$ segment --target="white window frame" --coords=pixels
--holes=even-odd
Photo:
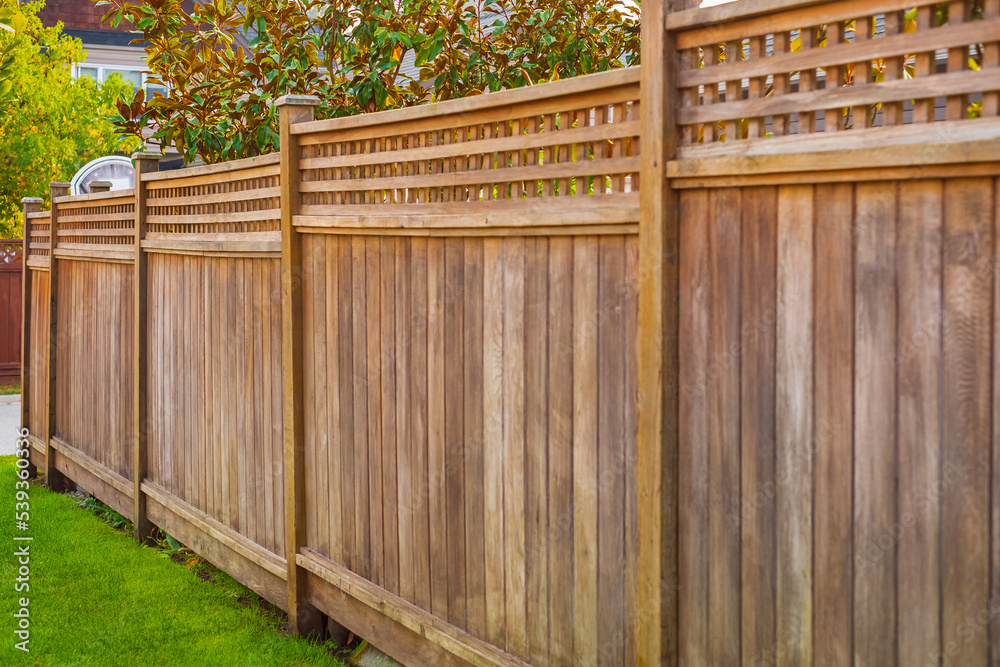
[[[75,63],[72,68],[72,74],[73,78],[79,78],[81,68],[93,69],[97,69],[97,81],[100,83],[104,81],[108,73],[115,72],[136,72],[140,73],[141,79],[141,85],[144,90],[147,90],[147,79],[151,74],[150,70],[137,67],[130,67],[126,65],[116,65],[97,63],[85,62]],[[153,84],[159,86],[162,84]]]

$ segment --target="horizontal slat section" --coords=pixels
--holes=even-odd
[[[287,579],[286,561],[251,541],[197,509],[177,498],[161,487],[147,480],[141,484],[142,491],[225,546],[277,576],[283,579]]]
[[[295,216],[294,225],[306,227],[343,226],[392,229],[440,227],[449,228],[528,227],[538,225],[573,225],[627,223],[638,221],[638,193],[573,198],[572,205],[528,200],[481,203],[467,202],[431,204],[302,206],[302,215]]]
[[[1000,139],[939,144],[939,150],[922,150],[917,154],[910,146],[884,146],[876,150],[868,148],[780,154],[680,160],[668,163],[668,178],[796,172],[806,172],[836,169],[857,169],[875,167],[909,166],[915,163],[917,155],[923,155],[923,164],[943,164],[992,161],[1000,152]]]
[[[281,253],[280,232],[252,232],[248,233],[184,234],[149,233],[142,243],[144,249],[153,249],[204,252],[247,252]]]
[[[301,159],[300,168],[304,170],[389,163],[397,163],[490,153],[498,151],[508,151],[576,143],[590,141],[611,140],[639,136],[639,121],[626,121],[576,128],[570,128],[510,137],[486,139],[418,148],[359,154]]]
[[[59,453],[102,480],[130,498],[134,496],[134,486],[130,481],[84,453],[76,449],[64,441],[56,437],[51,437],[52,447]]]
[[[303,135],[379,125],[385,125],[407,121],[432,118],[453,124],[457,121],[462,124],[470,124],[476,122],[464,115],[459,119],[447,119],[448,116],[486,110],[491,112],[490,119],[501,120],[495,113],[497,108],[526,103],[530,105],[532,113],[546,113],[537,109],[545,100],[596,91],[606,94],[608,88],[639,83],[639,67],[616,70],[574,78],[541,86],[533,86],[407,108],[297,124],[292,127],[292,133]]]
[[[410,629],[473,665],[485,667],[496,665],[503,667],[528,667],[526,663],[451,625],[339,565],[308,548],[304,548],[296,557],[297,564],[335,587],[343,593],[357,599],[373,609]]]
[[[60,246],[55,252],[55,256],[60,259],[75,260],[103,261],[121,263],[134,263],[134,252],[128,245],[108,246],[93,244],[75,244],[70,248]],[[115,248],[114,251],[108,248]]]
[[[147,222],[151,225],[156,224],[175,225],[196,224],[200,225],[239,222],[249,222],[280,219],[281,209],[270,209],[266,210],[241,212],[186,215],[171,216],[167,215],[147,215]]]
[[[95,228],[77,229],[65,229],[61,227],[62,219],[60,219],[60,227],[57,231],[57,236],[62,237],[81,237],[134,236],[134,229]]]
[[[84,194],[63,196],[54,198],[53,202],[60,210],[64,210],[74,208],[94,206],[104,206],[124,204],[134,202],[134,189],[121,190]]]
[[[836,89],[811,91],[696,107],[678,109],[678,122],[683,125],[741,118],[751,118],[764,116],[888,102],[952,95],[1000,88],[1000,71],[971,71],[914,79],[901,79],[879,84],[842,87]]]
[[[134,211],[129,211],[117,213],[94,213],[79,215],[66,215],[62,214],[63,208],[59,208],[60,214],[58,217],[60,228],[63,224],[70,223],[99,223],[117,221],[134,221],[135,216]]]
[[[148,199],[148,207],[187,206],[194,205],[237,202],[278,197],[280,196],[280,187],[271,187],[267,188],[251,189],[240,191],[213,194],[172,197],[152,197]]]
[[[230,174],[234,172],[256,170],[263,167],[275,166],[273,173],[277,173],[277,167],[280,161],[280,152],[266,155],[214,164],[169,171],[152,172],[142,175],[142,181],[150,183],[150,189],[165,187],[178,187],[178,181],[186,181],[194,177],[216,176],[220,174]],[[172,181],[171,185],[161,184],[162,181]],[[206,179],[206,182],[217,182]]]
[[[677,49],[683,49],[721,43],[753,35],[761,35],[794,30],[817,24],[817,2],[808,2],[799,7],[753,18],[737,19],[735,15],[728,20],[705,23],[705,27],[679,32],[676,37]],[[868,16],[910,9],[915,6],[914,0],[849,0],[845,2],[827,3],[822,8],[822,21],[827,23],[854,19],[861,16]],[[752,4],[747,0],[714,8],[698,9],[668,15],[667,25],[680,29],[684,14],[694,17],[696,12],[705,12],[715,8],[720,12],[738,11]]]
[[[613,174],[630,174],[639,170],[639,158],[610,158],[532,166],[392,177],[348,179],[332,181],[307,181],[300,184],[300,192],[356,191],[432,187],[447,187],[502,182],[533,181],[544,179]]]
[[[50,265],[50,258],[47,256],[30,256],[26,262],[26,266],[31,269],[47,271]]]
[[[683,71],[678,74],[678,87],[684,88],[705,84],[860,62],[882,57],[901,56],[916,50],[929,51],[956,46],[965,46],[983,41],[995,41],[1000,39],[1000,20],[995,19],[941,27],[920,33],[918,40],[912,33],[904,33],[877,39],[775,55],[766,58],[714,65]],[[935,87],[929,94],[942,94],[935,86],[944,79],[943,74],[917,79],[928,88]],[[981,76],[978,90],[989,90],[994,84]],[[811,94],[833,99],[834,90],[815,91]],[[681,119],[681,123],[693,122]],[[877,89],[889,84],[880,84]],[[784,98],[795,97],[787,94]],[[920,92],[929,92],[921,88]]]
[[[51,211],[43,211],[37,212],[28,213],[28,218],[32,220],[40,220],[42,219],[49,220],[51,216]]]
[[[152,180],[147,186],[151,198],[155,197],[154,193],[161,190],[168,189],[219,184],[279,175],[280,171],[278,163],[253,168],[228,171],[222,171],[193,176],[180,172],[171,180]],[[155,172],[148,175],[160,175]],[[271,154],[278,157],[278,154]]]

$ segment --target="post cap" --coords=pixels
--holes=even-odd
[[[287,94],[278,98],[273,102],[273,106],[279,108],[285,106],[317,106],[321,104],[320,99],[313,95]]]
[[[101,192],[106,192],[110,191],[114,184],[110,181],[102,180],[96,180],[89,183],[89,188],[92,193]]]
[[[43,199],[36,197],[25,197],[21,199],[22,204],[35,204],[35,203],[39,204],[43,203]]]
[[[132,160],[158,160],[162,159],[163,155],[159,152],[147,151],[142,151],[134,153],[130,156]]]
[[[50,188],[71,188],[71,183],[69,182],[50,182]]]

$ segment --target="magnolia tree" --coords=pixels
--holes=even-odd
[[[154,139],[177,148],[187,158],[215,162],[269,153],[278,149],[277,116],[271,102],[282,94],[313,94],[323,102],[316,112],[319,118],[350,115],[484,93],[636,64],[639,52],[639,8],[629,0],[568,1],[564,0],[363,0],[346,4],[337,0],[265,0],[248,4],[221,0],[197,4],[188,12],[179,0],[150,0],[142,4],[100,0],[111,8],[104,18],[114,26],[131,21],[145,44],[152,82],[162,84],[168,92],[148,99],[139,90],[131,102],[121,102],[113,120],[121,132],[138,138],[151,125]]]
[[[88,78],[74,79],[71,74],[71,64],[86,59],[80,40],[62,34],[60,27],[44,28],[37,16],[42,2],[19,4],[14,0],[0,0],[0,25],[10,25],[15,31],[0,30],[0,191],[0,238],[19,237],[22,233],[21,198],[27,196],[47,197],[51,181],[68,179],[86,162],[98,156],[135,149],[138,139],[120,136],[107,118],[114,113],[116,101],[124,95],[132,96],[131,85],[116,77],[101,86]]]

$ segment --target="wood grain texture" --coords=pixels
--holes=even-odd
[[[815,353],[815,427],[814,594],[815,632],[814,661],[816,665],[847,665],[853,662],[852,634],[853,588],[845,583],[852,581],[854,555],[852,551],[853,502],[852,491],[854,446],[853,433],[854,306],[853,259],[853,185],[820,185],[815,188]]]
[[[779,664],[810,664],[812,656],[812,609],[813,605],[812,532],[814,420],[812,405],[808,398],[813,390],[813,334],[814,312],[813,280],[814,260],[813,232],[814,194],[810,186],[784,186],[778,188],[777,283],[779,310],[777,325],[776,390],[776,455],[778,479],[783,479],[777,491],[777,643],[787,649],[779,655]]]
[[[854,398],[855,402],[854,513],[854,651],[857,658],[877,665],[896,661],[896,643],[885,641],[887,633],[896,626],[896,563],[898,544],[888,536],[897,516],[895,471],[897,466],[896,429],[896,377],[894,364],[896,337],[895,245],[896,241],[895,192],[887,198],[880,187],[860,183],[857,187],[855,222],[858,236],[855,260],[855,331]]]

